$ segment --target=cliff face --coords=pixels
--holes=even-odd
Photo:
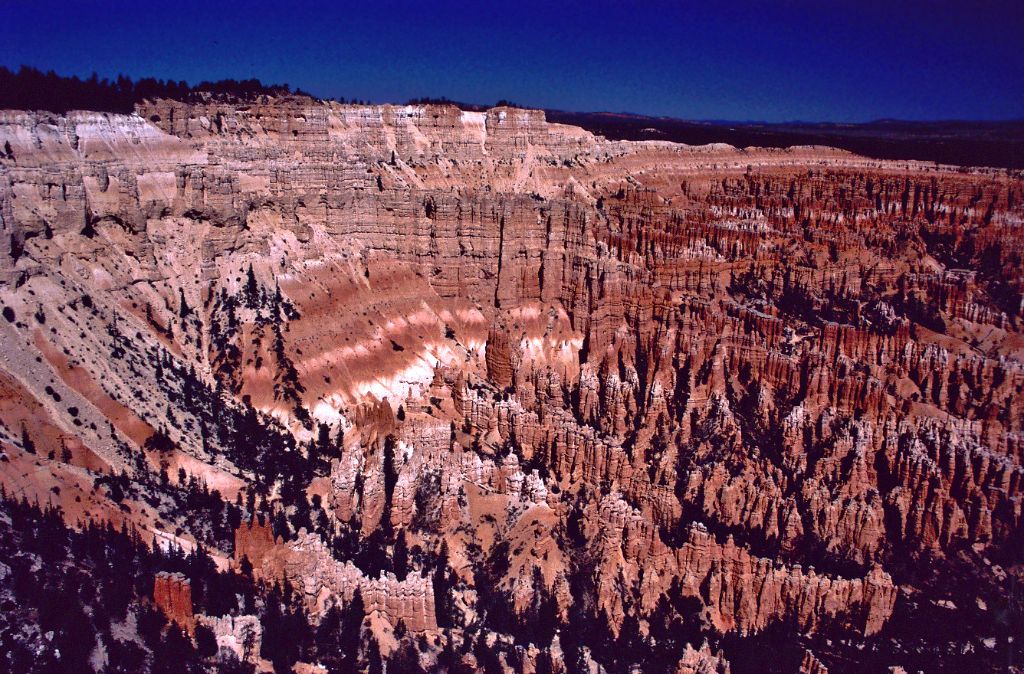
[[[0,225],[9,253],[0,257],[3,342],[14,404],[3,406],[4,482],[30,495],[76,479],[82,470],[197,475],[228,499],[254,491],[279,530],[244,524],[222,556],[247,557],[258,577],[292,582],[315,615],[359,590],[374,623],[426,633],[493,621],[504,611],[523,618],[550,596],[563,622],[583,614],[606,622],[612,634],[652,639],[667,607],[698,622],[704,639],[788,629],[801,638],[840,626],[875,644],[903,600],[897,588],[926,582],[906,561],[990,555],[1021,563],[1024,397],[1024,339],[1021,334],[1024,181],[1005,172],[870,160],[827,148],[772,150],[607,141],[579,129],[547,123],[540,112],[500,107],[477,114],[442,106],[342,106],[289,98],[239,105],[154,102],[131,116],[0,112]],[[230,443],[214,422],[239,405],[301,444],[300,456],[322,450],[321,423],[334,448],[298,487],[285,475],[260,486],[261,465],[247,465],[245,441]],[[20,428],[27,410],[82,447],[71,456],[26,458]],[[404,569],[358,556],[360,544],[396,554],[396,533],[414,553]],[[672,656],[683,672],[725,661],[696,642]],[[824,672],[832,653],[804,640],[798,665]],[[129,518],[158,539],[167,538],[145,506],[130,499]],[[320,499],[312,522],[294,495]],[[198,535],[187,523],[174,540],[191,546]],[[582,659],[604,657],[586,643]]]
[[[173,621],[190,632],[193,630],[195,623],[190,582],[183,574],[162,572],[156,575],[154,580],[153,599],[156,606],[162,611],[169,621]]]

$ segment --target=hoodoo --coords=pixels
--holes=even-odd
[[[133,114],[0,111],[0,293],[1,482],[7,496],[61,508],[52,518],[134,545],[160,560],[151,599],[166,618],[188,629],[185,650],[198,661],[350,672],[389,660],[388,671],[595,672],[599,671],[752,672],[751,652],[771,653],[792,672],[848,671],[853,662],[917,670],[933,658],[992,664],[1017,623],[998,622],[1020,608],[1004,589],[1021,578],[1024,474],[1023,181],[1014,171],[871,159],[826,147],[770,149],[611,140],[512,106],[472,112],[449,105],[346,105],[282,93],[235,101],[215,97],[146,101]],[[159,657],[169,637],[143,607],[129,619],[118,608],[95,653]],[[957,624],[957,632],[931,642],[917,630]],[[145,649],[116,636],[137,623]]]

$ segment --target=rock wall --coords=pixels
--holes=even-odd
[[[191,585],[188,579],[182,574],[178,573],[160,572],[154,577],[153,600],[157,607],[164,613],[166,617],[191,633],[195,625],[192,600]]]

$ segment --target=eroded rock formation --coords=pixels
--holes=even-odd
[[[240,566],[243,559],[248,559],[258,580],[277,582],[287,580],[301,591],[310,610],[317,615],[333,604],[340,605],[351,600],[356,591],[360,591],[367,615],[378,614],[393,625],[403,622],[407,629],[417,632],[437,630],[433,587],[429,579],[413,575],[398,580],[393,573],[375,579],[369,578],[352,563],[341,563],[334,559],[320,538],[301,530],[294,541],[265,544],[271,534],[268,527],[253,523],[242,527],[236,533],[235,563]]]
[[[983,556],[1021,563],[1024,399],[1021,329],[1024,181],[1004,171],[870,160],[827,148],[772,150],[609,141],[513,107],[466,113],[450,106],[345,106],[290,97],[241,104],[152,102],[131,116],[0,112],[0,139],[12,148],[0,161],[0,226],[9,251],[0,264],[5,393],[2,482],[30,496],[60,484],[69,512],[79,513],[83,472],[201,478],[226,499],[244,503],[247,519],[218,553],[266,581],[290,581],[315,618],[359,592],[385,652],[398,647],[397,627],[451,639],[473,625],[512,670],[514,647],[539,646],[519,660],[625,668],[651,653],[670,652],[674,671],[727,670],[732,640],[789,630],[798,667],[820,673],[863,652],[892,667],[912,657],[897,637],[902,587],[937,593],[923,569],[968,557],[983,584],[991,574]],[[154,539],[191,547],[205,531],[187,518],[157,527],[168,516],[133,494],[106,516],[132,522]],[[27,419],[74,446],[66,456],[28,455],[20,429]],[[676,615],[692,638],[679,644],[656,635]],[[552,641],[552,622],[582,632]],[[219,626],[218,638],[240,642],[234,626]],[[614,637],[637,648],[601,651]]]
[[[183,574],[177,573],[160,572],[154,578],[153,601],[169,620],[175,622],[181,627],[191,632],[195,624],[190,581]]]

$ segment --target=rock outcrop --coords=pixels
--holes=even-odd
[[[240,660],[245,661],[258,660],[262,639],[262,626],[258,617],[253,615],[223,616],[206,616],[201,614],[196,616],[197,624],[203,625],[212,631],[216,640],[218,651],[228,651]]]
[[[429,579],[413,574],[399,580],[394,574],[383,574],[378,579],[369,578],[352,563],[342,563],[335,561],[320,538],[301,530],[296,540],[285,543],[280,540],[269,546],[262,544],[270,530],[256,524],[245,525],[236,532],[236,540],[235,563],[240,566],[243,559],[249,559],[257,579],[271,582],[288,581],[301,592],[310,611],[317,616],[332,605],[341,605],[351,600],[356,591],[360,592],[367,615],[379,615],[393,627],[402,622],[407,629],[416,632],[437,630],[433,587]]]
[[[195,625],[195,617],[193,611],[192,595],[190,581],[183,574],[177,573],[160,572],[154,577],[153,601],[169,620],[174,622],[191,633]]]

